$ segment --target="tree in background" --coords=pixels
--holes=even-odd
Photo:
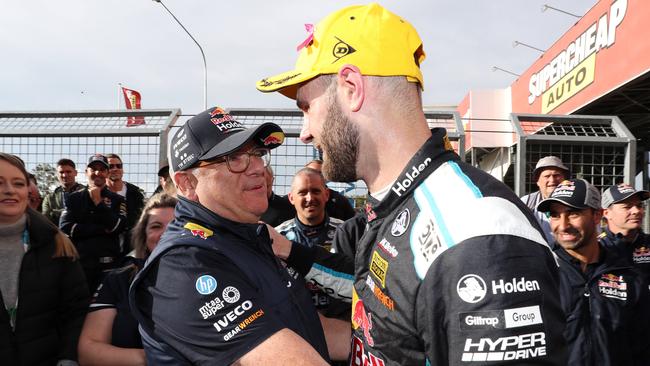
[[[55,167],[47,163],[40,163],[35,166],[33,171],[38,183],[38,188],[42,196],[44,196],[52,192],[59,184],[57,177],[57,173]]]

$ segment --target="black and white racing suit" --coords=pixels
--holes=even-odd
[[[368,221],[364,235],[357,244],[354,265],[323,251],[292,251],[289,262],[315,263],[310,267],[304,266],[300,270],[309,272],[305,277],[315,276],[330,288],[338,288],[344,296],[351,285],[342,274],[354,267],[354,284],[352,290],[352,365],[477,365],[532,364],[562,365],[566,364],[566,349],[562,334],[565,322],[558,291],[559,284],[557,263],[530,211],[509,188],[488,174],[460,161],[450,149],[443,129],[433,129],[433,135],[412,158],[381,202],[369,198]]]
[[[345,253],[345,251],[341,251],[339,247],[333,243],[337,229],[345,222],[336,218],[325,215],[323,222],[319,225],[311,226],[303,224],[297,217],[286,221],[274,228],[282,235],[293,242],[309,248],[319,246],[331,253]],[[350,307],[349,300],[333,298],[327,294],[332,290],[323,289],[323,285],[316,282],[316,278],[312,278],[311,281],[307,281],[307,287],[311,292],[314,305],[319,312],[328,317],[333,317],[349,321],[350,317]],[[351,280],[352,276],[348,274],[348,278]]]

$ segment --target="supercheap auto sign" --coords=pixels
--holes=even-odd
[[[512,112],[542,114],[568,114],[650,70],[650,37],[647,36],[650,19],[650,1],[642,0],[619,0],[611,1],[601,0],[595,6],[552,46],[546,51],[544,55],[512,84]]]

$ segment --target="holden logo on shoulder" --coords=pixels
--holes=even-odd
[[[408,209],[404,209],[403,211],[398,214],[393,223],[391,229],[391,234],[396,237],[403,235],[406,231],[410,223],[410,212]]]
[[[399,178],[396,184],[392,187],[392,191],[400,197],[413,183],[413,182],[431,162],[431,158],[427,157],[422,163],[416,166],[411,166],[404,176]]]
[[[482,300],[485,296],[487,292],[487,287],[485,282],[480,276],[473,274],[468,274],[460,278],[457,284],[457,292],[460,298],[464,301],[468,303],[476,303]]]

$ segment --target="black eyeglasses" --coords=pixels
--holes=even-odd
[[[113,169],[116,168],[118,169],[122,169],[123,165],[124,164],[118,163],[120,164],[109,164],[109,169]]]
[[[202,167],[225,162],[229,171],[233,173],[241,173],[247,170],[250,164],[251,155],[262,160],[264,167],[268,166],[270,162],[270,149],[264,148],[257,148],[244,152],[239,152],[235,153],[209,161],[202,161],[196,166]]]

